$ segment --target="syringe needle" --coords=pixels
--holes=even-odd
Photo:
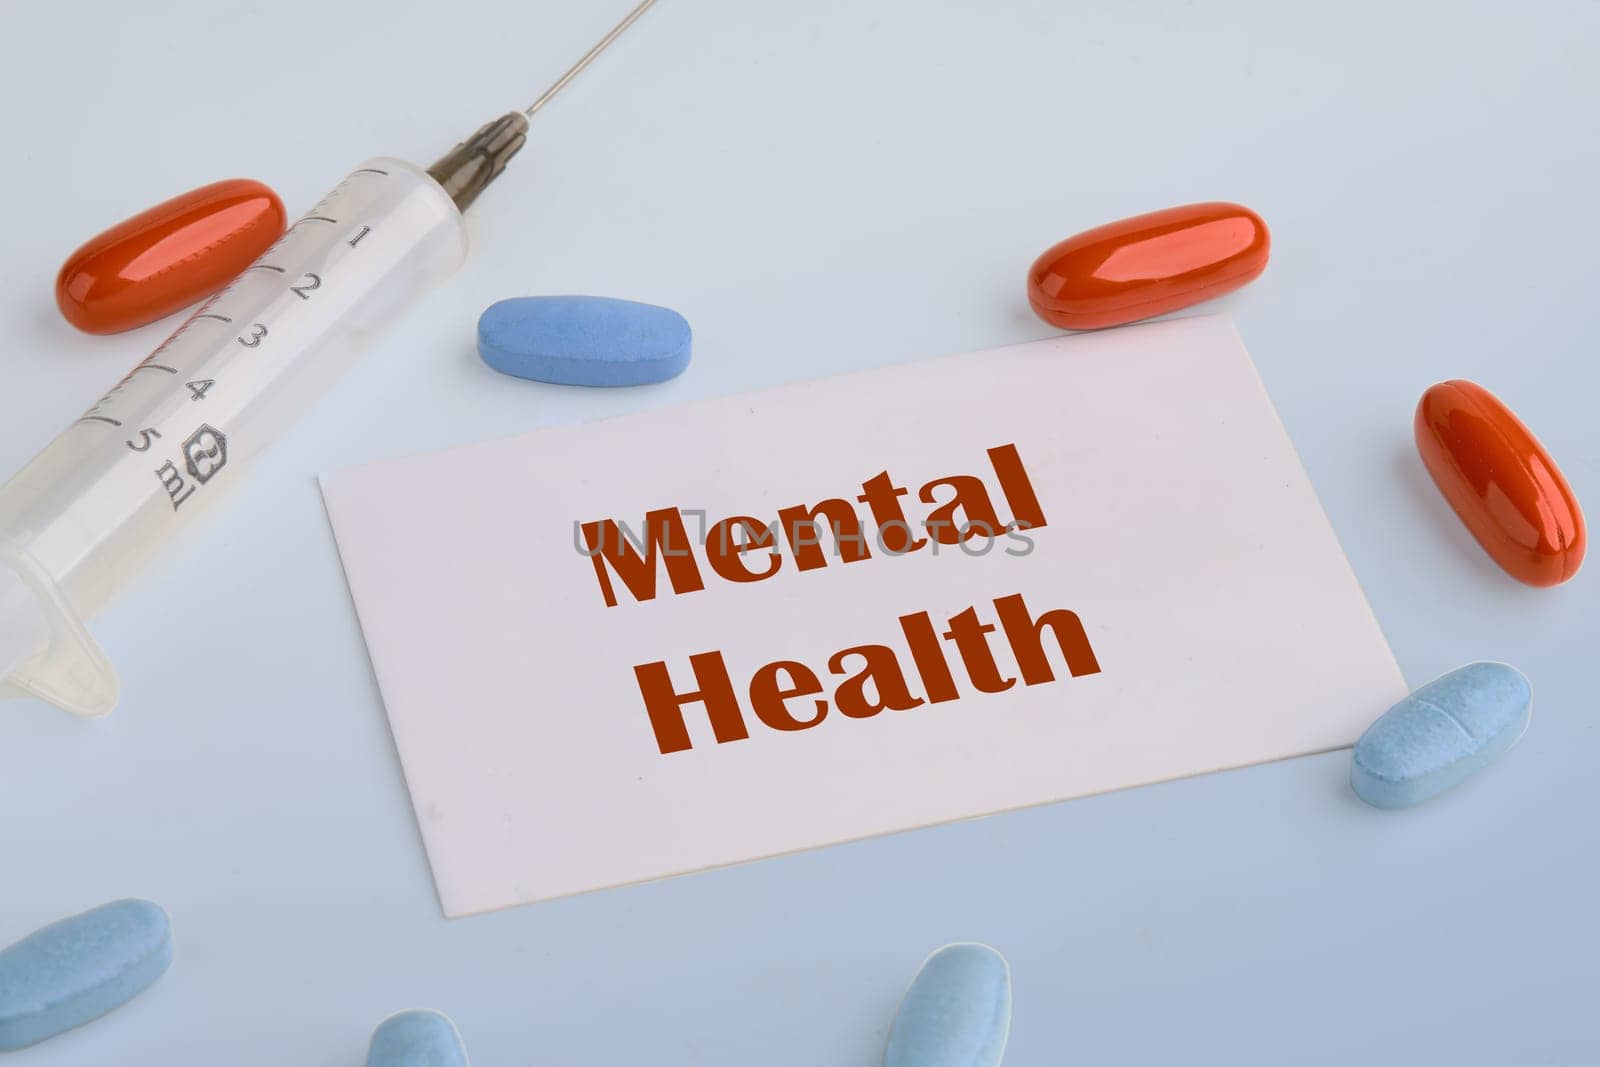
[[[655,0],[642,0],[625,18],[614,27],[525,110],[523,114],[531,118],[640,17],[648,9],[652,6]]]
[[[523,146],[529,126],[528,118],[539,110],[643,14],[656,0],[643,0],[522,113],[509,112],[479,128],[474,134],[429,168],[428,173],[451,196],[458,208],[465,210],[502,171],[508,162]]]

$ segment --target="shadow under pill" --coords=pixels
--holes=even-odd
[[[1409,447],[1400,447],[1395,450],[1391,468],[1401,489],[1401,496],[1424,525],[1438,532],[1451,553],[1469,565],[1476,573],[1500,578],[1504,573],[1493,562],[1461,521],[1427,473],[1414,449]]]

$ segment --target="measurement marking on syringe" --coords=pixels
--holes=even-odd
[[[177,369],[169,366],[149,362],[139,364],[129,373],[129,377],[141,370],[147,369],[164,371],[164,372],[175,375],[179,373]]]
[[[157,513],[165,495],[174,514],[213,480],[222,485],[246,477],[243,461],[227,479],[229,433],[238,433],[235,458],[244,461],[269,442],[289,411],[323,393],[345,360],[319,354],[324,342],[363,341],[396,312],[415,302],[427,283],[456,269],[465,253],[466,228],[459,214],[522,146],[527,116],[537,112],[655,1],[632,0],[633,11],[522,113],[509,113],[483,126],[427,172],[397,159],[389,171],[383,157],[366,161],[310,210],[304,221],[333,223],[340,233],[295,235],[293,226],[242,271],[277,273],[283,282],[258,283],[239,276],[206,301],[153,352],[148,365],[186,379],[181,387],[199,407],[186,407],[180,390],[130,371],[76,421],[129,429],[126,435],[64,433],[40,458],[0,492],[3,534],[22,534],[39,583],[88,588],[88,595],[47,607],[57,637],[68,628],[82,637],[83,614],[123,581],[178,524]],[[71,655],[30,654],[31,628],[18,643],[0,633],[0,682],[19,681],[78,714],[104,714],[114,704],[116,684],[109,667],[86,637]],[[148,258],[182,273],[192,250],[161,248]],[[189,665],[181,634],[161,651],[179,676]],[[241,327],[229,333],[195,333],[192,325],[203,318]],[[340,242],[355,252],[380,225],[386,232],[358,257],[338,252]],[[378,186],[355,181],[362,173],[397,179]],[[280,255],[295,265],[296,282],[288,282],[287,267],[269,262]],[[375,219],[370,226],[345,222],[351,215]],[[21,644],[22,662],[13,671],[13,644]],[[239,314],[208,312],[222,302]],[[5,627],[8,605],[0,605],[0,630]],[[174,363],[159,362],[171,350]]]

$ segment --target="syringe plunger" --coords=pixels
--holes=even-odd
[[[36,596],[19,574],[0,559],[0,684],[10,675],[13,669],[32,656],[49,638],[50,629],[47,620],[38,607]]]

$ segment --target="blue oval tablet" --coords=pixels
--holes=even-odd
[[[464,1046],[457,1030],[449,1018],[437,1012],[426,1010],[408,1010],[396,1014],[384,1020],[373,1033],[366,1062],[367,1067],[467,1067],[468,1062]]]
[[[114,1009],[145,989],[164,973],[172,961],[173,945],[170,923],[164,910],[149,901],[130,899],[109,903],[40,929],[0,952],[0,1051],[25,1047],[90,1021]]]
[[[611,387],[649,384],[668,380],[683,372],[690,360],[691,330],[686,318],[671,309],[623,300],[589,296],[543,296],[508,299],[493,304],[483,312],[478,323],[479,355],[490,367],[516,377],[558,384]]]
[[[979,943],[960,943],[944,947],[932,954],[920,969],[903,1000],[893,1024],[884,1057],[884,1067],[999,1067],[1009,1034],[1012,1000],[1009,966],[996,950]]]
[[[1503,663],[1481,662],[1461,667],[1419,688],[1380,717],[1365,731],[1354,748],[1350,785],[1365,802],[1382,809],[1412,806],[1451,788],[1511,748],[1525,732],[1531,715],[1531,684],[1518,670]]]

